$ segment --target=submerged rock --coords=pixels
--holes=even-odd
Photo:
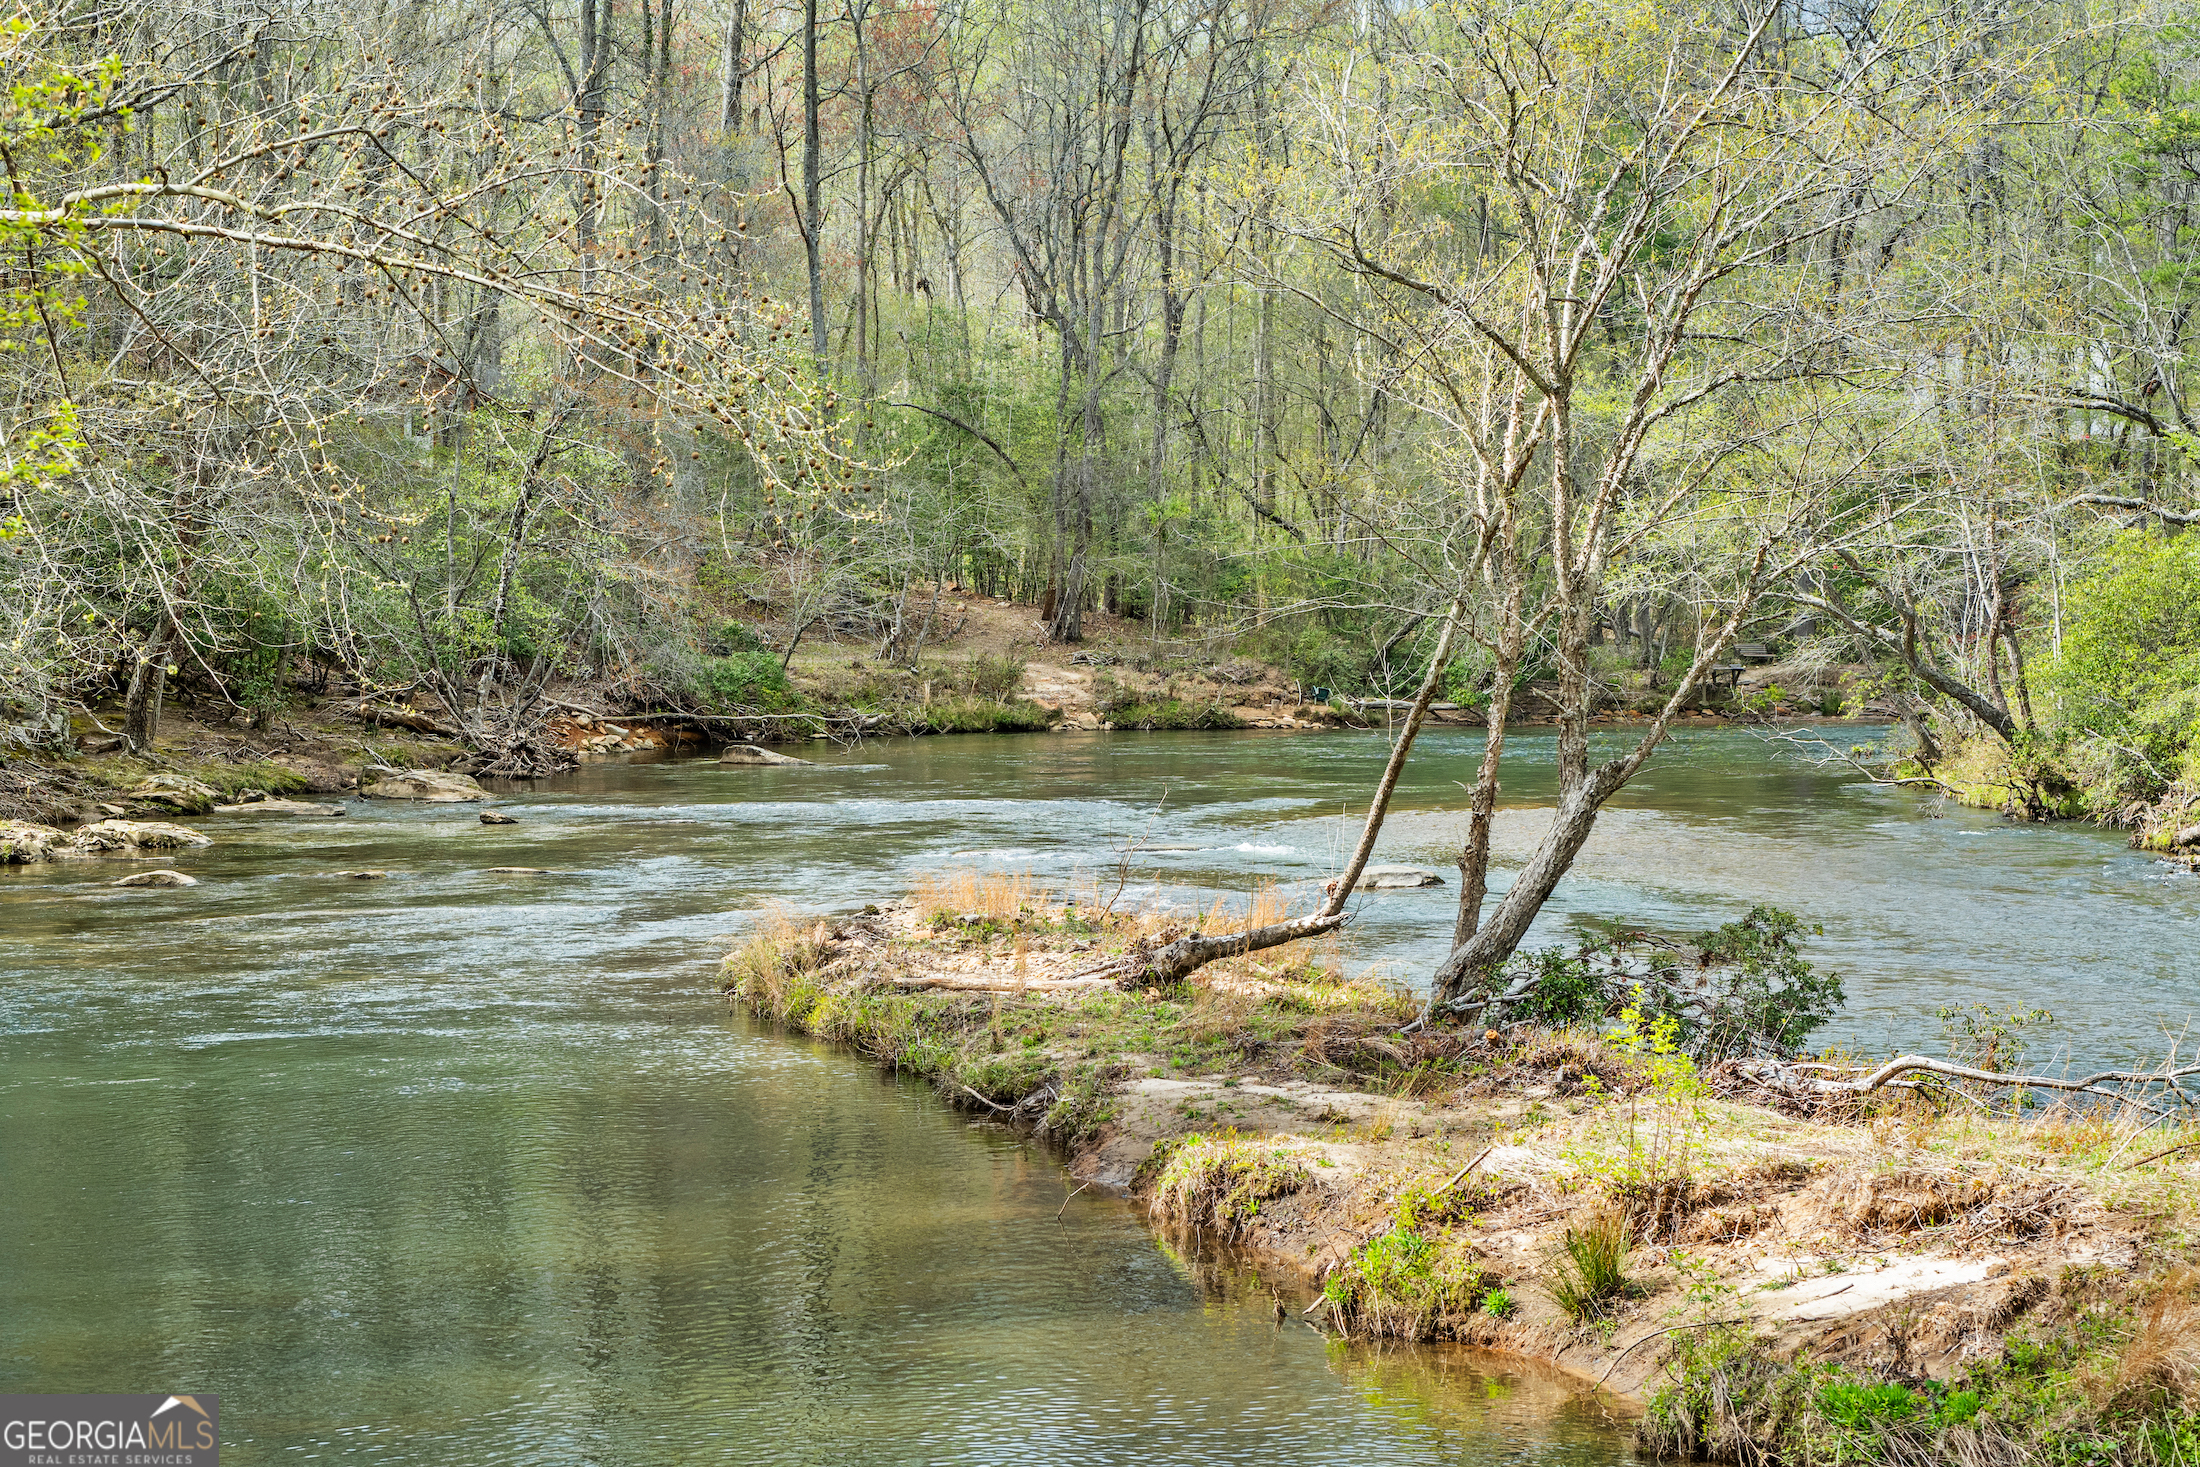
[[[109,883],[113,886],[130,888],[149,887],[189,887],[198,884],[197,878],[171,869],[158,869],[134,873]]]
[[[486,810],[480,813],[479,818],[481,824],[488,825],[516,825],[520,822],[514,817],[494,811]]]
[[[220,791],[198,780],[175,774],[156,774],[149,776],[127,794],[126,799],[135,805],[180,814],[205,814],[214,809],[221,799]]]
[[[253,801],[214,806],[217,813],[252,813],[282,815],[327,817],[342,816],[345,812],[341,806],[274,798],[265,798]]]
[[[340,871],[330,874],[341,879],[368,880],[385,879],[389,873],[385,870],[375,869]]]
[[[413,800],[434,803],[457,803],[487,799],[487,793],[471,776],[437,771],[410,770],[389,775],[361,788],[362,795],[374,798]]]
[[[811,761],[774,752],[752,744],[727,745],[717,760],[723,765],[809,765]]]

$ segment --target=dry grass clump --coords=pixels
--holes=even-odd
[[[2140,1310],[2136,1332],[2121,1353],[2114,1369],[2099,1381],[2098,1397],[2103,1405],[2140,1406],[2148,1396],[2162,1396],[2189,1409],[2200,1405],[2200,1269],[2182,1268],[2165,1277],[2158,1293]]]
[[[1009,923],[1046,900],[1046,893],[1034,891],[1028,874],[962,870],[918,875],[912,892],[919,911],[929,916],[977,916],[994,921]]]
[[[721,969],[724,986],[775,1018],[784,1019],[796,979],[812,974],[819,965],[828,936],[825,923],[805,924],[794,920],[782,907],[768,906],[743,943],[728,956]]]

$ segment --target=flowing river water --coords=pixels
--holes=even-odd
[[[472,808],[355,803],[340,822],[207,816],[218,845],[180,858],[197,888],[116,891],[117,862],[55,864],[0,873],[0,1391],[191,1390],[221,1395],[229,1461],[345,1456],[384,1463],[939,1462],[1607,1463],[1625,1459],[1625,1425],[1566,1378],[1470,1351],[1346,1349],[1288,1322],[1226,1267],[1173,1253],[1123,1201],[1071,1190],[1052,1157],[850,1057],[747,1025],[715,995],[714,962],[766,902],[831,912],[901,893],[915,872],[959,867],[1019,872],[1059,892],[1124,889],[1123,901],[1215,902],[1273,880],[1301,899],[1335,866],[1384,751],[1377,735],[935,737],[822,750],[816,769],[608,762],[501,798],[520,826],[481,827]],[[1928,1043],[1939,1004],[2054,1008],[2054,1038],[2076,1059],[2154,1057],[2200,1005],[2200,883],[2083,826],[2023,827],[1835,776],[1732,730],[1685,730],[1616,804],[1534,940],[1605,920],[1692,931],[1771,900],[1824,927],[1811,955],[1844,972],[1852,1005],[1834,1038],[1874,1050]],[[1440,730],[1418,752],[1378,859],[1447,867],[1476,740]],[[1455,886],[1366,897],[1345,958],[1417,981],[1443,948]],[[1508,766],[1500,855],[1526,850],[1551,786],[1549,737],[1524,733]],[[498,864],[552,867],[553,876],[489,875]]]

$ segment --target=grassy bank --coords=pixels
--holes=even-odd
[[[1735,1064],[1694,1065],[1661,1025],[1630,1014],[1596,1025],[1398,1032],[1414,1004],[1383,984],[1340,978],[1335,950],[1284,949],[1218,964],[1176,988],[1125,990],[1099,969],[1120,952],[1188,930],[1236,931],[1273,911],[1117,912],[1097,890],[1065,902],[1010,880],[966,876],[922,887],[914,900],[841,923],[768,922],[726,962],[728,991],[757,1014],[933,1082],[952,1103],[1032,1128],[1065,1148],[1074,1174],[1130,1191],[1159,1224],[1240,1249],[1320,1327],[1354,1339],[1459,1340],[1532,1354],[1575,1369],[1646,1404],[1642,1440],[1655,1450],[1804,1463],[1962,1461],[2152,1463],[2191,1460],[2200,1361],[2192,1258],[2200,1130],[2168,1130],[2130,1109],[1992,1115],[1949,1088],[1850,1099],[1816,1108],[1765,1100]]]

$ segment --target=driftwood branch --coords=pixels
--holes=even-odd
[[[1902,1055],[1864,1074],[1838,1079],[1808,1072],[1836,1068],[1818,1063],[1745,1063],[1737,1068],[1743,1076],[1767,1088],[1789,1092],[1804,1091],[1819,1095],[1860,1095],[1882,1088],[1915,1088],[1915,1082],[1901,1080],[1903,1075],[1924,1073],[2011,1090],[2047,1090],[2129,1101],[2133,1090],[2161,1084],[2189,1106],[2192,1101],[2178,1082],[2200,1074],[2200,1064],[2164,1067],[2153,1070],[2107,1070],[2076,1078],[2004,1073],[1916,1055]]]

